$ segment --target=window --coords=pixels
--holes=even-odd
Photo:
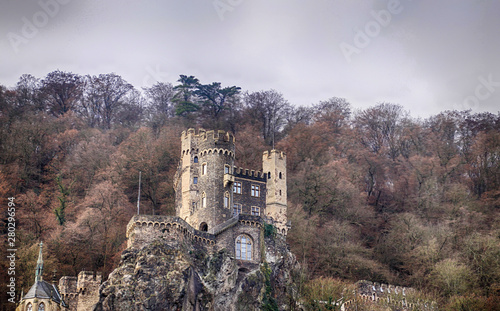
[[[230,172],[230,167],[227,165],[225,165],[224,170],[224,174],[229,174]]]
[[[282,179],[282,172],[279,172],[279,179]]]
[[[252,243],[250,237],[245,235],[242,235],[237,237],[235,246],[236,250],[236,259],[245,260],[252,260]]]
[[[260,216],[260,208],[258,207],[252,206],[251,209],[251,215],[256,216]]]
[[[237,216],[237,215],[241,214],[242,210],[242,205],[240,204],[234,204],[233,207],[233,216]]]
[[[192,209],[191,214],[192,214],[196,211],[197,207],[197,202],[192,202]]]
[[[240,194],[242,193],[242,187],[240,182],[235,182],[233,188],[233,193]]]
[[[45,306],[43,302],[41,303],[40,303],[38,307],[38,311],[45,311]]]
[[[229,194],[227,191],[224,196],[224,206],[225,208],[229,208]]]
[[[193,160],[194,163],[198,163],[198,158],[196,155]]]
[[[260,195],[260,187],[257,185],[251,185],[251,196],[255,197],[259,197]]]
[[[271,172],[268,172],[268,179],[272,178],[271,177]]]
[[[205,208],[206,208],[206,195],[204,191],[202,194],[202,207]]]
[[[198,177],[194,177],[193,180],[193,184],[197,184],[198,182]]]
[[[207,173],[207,165],[208,164],[204,163],[202,165],[202,175],[206,175]]]
[[[27,307],[27,311],[32,311],[33,310],[32,307],[32,303],[28,303]]]

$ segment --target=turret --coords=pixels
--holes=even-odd
[[[38,258],[37,263],[35,274],[35,283],[43,280],[42,276],[43,272],[43,256],[42,252],[43,248],[43,242],[40,242],[39,246],[40,246],[39,250],[39,254]]]
[[[287,176],[286,167],[286,155],[282,152],[275,150],[263,152],[263,171],[267,176],[266,210],[265,215],[268,218],[272,219],[280,233],[286,235],[288,230],[287,223],[287,197],[286,174]]]
[[[232,187],[234,180],[232,169],[234,165],[234,137],[231,133],[223,131],[207,131],[200,129],[197,135],[193,128],[181,134],[182,148],[179,169],[175,183],[176,195],[176,214],[196,229],[206,231],[227,220],[231,217],[232,205]]]

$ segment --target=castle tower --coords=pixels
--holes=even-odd
[[[267,191],[266,196],[266,207],[265,216],[273,220],[276,227],[282,235],[286,235],[288,229],[287,224],[287,205],[286,166],[286,155],[282,152],[275,150],[263,152],[263,170],[264,174],[267,174],[267,183],[266,187]]]
[[[224,131],[207,131],[200,129],[197,135],[194,129],[190,129],[186,132],[183,132],[181,136],[182,145],[180,165],[174,183],[176,194],[176,215],[184,220],[194,228],[203,231],[207,231],[219,224],[231,218],[234,175],[232,171],[234,164],[234,136]]]

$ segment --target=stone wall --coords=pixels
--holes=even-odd
[[[58,287],[63,300],[68,304],[69,310],[77,310],[78,299],[77,282],[77,277],[68,276],[64,276],[60,278]]]
[[[101,285],[102,279],[101,273],[99,272],[94,275],[94,273],[90,271],[81,271],[78,276],[77,291],[78,289],[78,298],[77,311],[92,311],[99,300],[99,286]]]

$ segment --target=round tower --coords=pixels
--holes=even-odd
[[[224,131],[207,131],[200,129],[197,135],[194,129],[190,129],[181,135],[182,144],[181,159],[176,181],[176,214],[190,224],[193,228],[204,231],[208,231],[231,217],[232,195],[232,185],[234,181],[232,170],[234,163],[234,135]]]

